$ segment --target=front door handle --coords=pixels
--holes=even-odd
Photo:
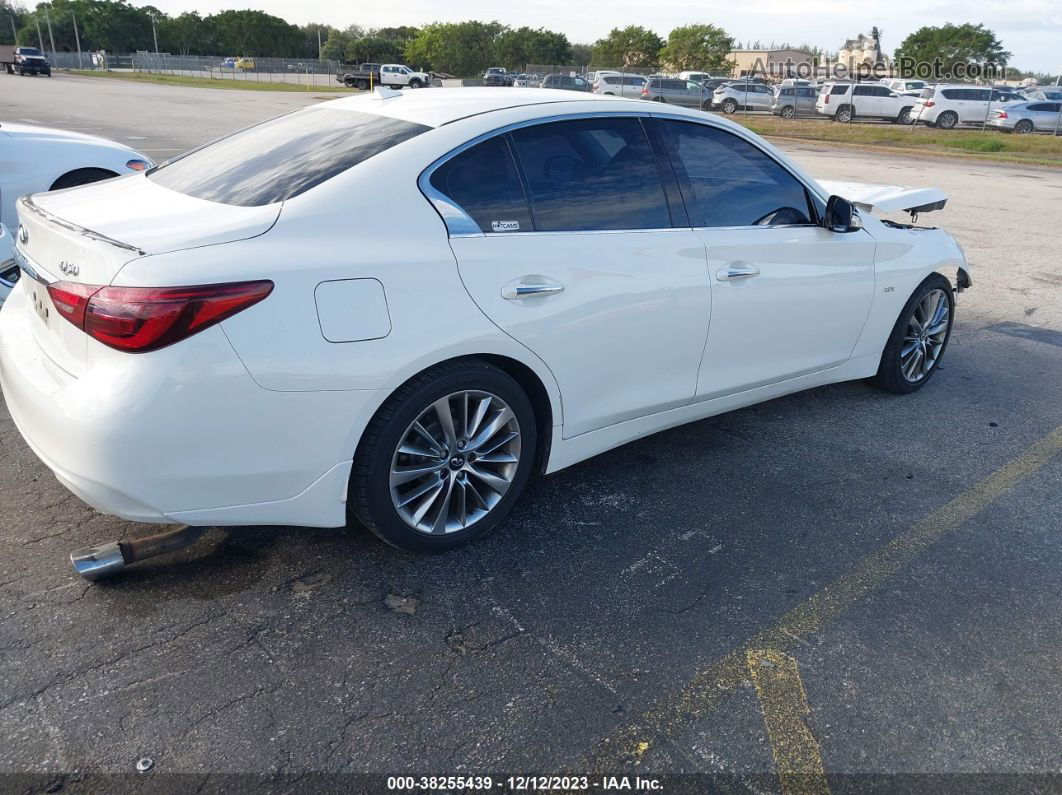
[[[564,286],[558,283],[515,283],[504,286],[501,290],[501,295],[504,299],[511,300],[517,300],[545,294],[557,293],[564,290]]]
[[[752,265],[732,264],[725,268],[718,270],[716,274],[718,280],[735,280],[747,278],[755,276],[760,273],[759,269]]]

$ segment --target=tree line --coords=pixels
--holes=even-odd
[[[81,49],[115,52],[154,51],[156,38],[159,51],[175,54],[315,59],[319,57],[346,63],[395,62],[461,76],[478,75],[491,65],[521,70],[530,64],[555,65],[575,64],[608,67],[683,70],[728,73],[733,65],[728,59],[736,41],[723,28],[710,24],[692,24],[673,28],[666,39],[638,24],[614,29],[593,44],[571,43],[565,34],[544,28],[512,27],[496,22],[471,21],[368,29],[355,25],[342,29],[317,22],[299,26],[259,10],[227,10],[205,16],[193,11],[171,16],[150,5],[133,6],[126,0],[52,0],[30,9],[13,0],[0,0],[0,43],[52,46],[61,51],[75,51],[79,36]],[[980,24],[923,27],[906,38],[896,50],[896,55],[928,61],[939,57],[951,68],[960,63],[1006,63],[1010,56],[993,32]],[[825,55],[820,48],[803,46],[815,64]]]

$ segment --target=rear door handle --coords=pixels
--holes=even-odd
[[[564,290],[564,286],[558,283],[515,283],[504,286],[501,290],[501,295],[504,299],[511,300],[518,300],[535,296],[560,292]]]
[[[717,271],[716,276],[719,280],[737,280],[755,276],[760,273],[759,269],[751,265],[741,265],[733,264]]]

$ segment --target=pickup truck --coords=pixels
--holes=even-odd
[[[51,66],[42,52],[36,48],[32,47],[5,45],[0,45],[0,67],[4,68],[8,74],[41,74],[51,77]]]
[[[406,66],[398,64],[385,64],[363,63],[354,70],[337,75],[337,81],[347,86],[365,90],[378,85],[382,85],[393,88],[399,88],[407,86],[411,88],[421,88],[431,85],[431,75],[421,72],[415,72]]]

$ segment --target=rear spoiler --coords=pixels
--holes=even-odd
[[[34,202],[31,195],[22,197],[17,201],[21,211],[27,211],[39,216],[51,223],[77,233],[94,240],[107,243],[116,247],[134,252],[143,257],[147,253],[133,245],[119,241],[105,235],[69,222],[46,211]]]
[[[862,183],[829,181],[821,181],[820,185],[832,195],[839,195],[858,207],[868,211],[875,208],[882,212],[907,211],[914,217],[920,213],[943,209],[949,196],[937,188],[913,188],[901,186],[878,185]]]

